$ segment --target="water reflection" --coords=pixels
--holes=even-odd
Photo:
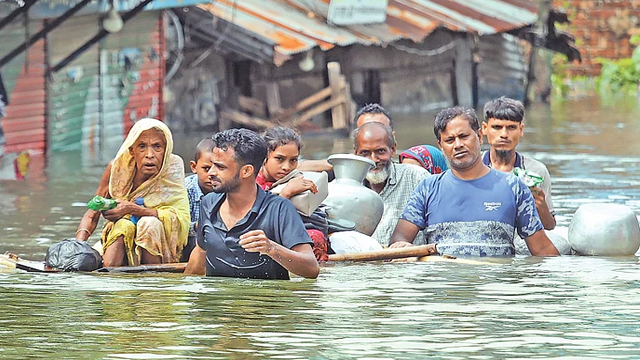
[[[638,257],[612,258],[567,257],[544,259],[518,257],[491,265],[466,265],[451,263],[336,264],[323,267],[318,280],[267,281],[199,278],[185,278],[176,274],[156,275],[63,274],[43,275],[0,271],[0,358],[173,359],[246,359],[250,357],[299,359],[405,359],[428,358],[456,359],[529,358],[636,358],[640,339],[636,325],[640,310]],[[636,157],[640,154],[636,104],[622,104],[611,106],[589,99],[580,102],[557,104],[550,108],[539,106],[528,112],[527,131],[519,149],[546,163],[553,177],[553,192],[559,227],[566,229],[574,211],[584,202],[616,202],[640,209],[640,169]],[[95,191],[104,165],[84,166],[79,153],[63,153],[48,159],[47,169],[23,182],[0,182],[0,252],[10,251],[29,258],[42,258],[50,243],[72,236],[89,200]],[[395,116],[399,148],[433,142],[432,115]],[[304,156],[318,159],[330,153],[351,152],[350,140],[314,137],[305,139]],[[198,141],[207,134],[176,134],[176,151],[188,162]]]

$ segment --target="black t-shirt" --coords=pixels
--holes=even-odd
[[[206,251],[206,276],[221,276],[247,278],[274,279],[289,279],[289,272],[270,257],[256,252],[247,252],[238,244],[240,235],[253,230],[263,230],[269,239],[290,249],[296,245],[306,243],[313,244],[305,229],[304,225],[295,208],[289,200],[262,190],[256,186],[257,190],[257,196],[252,208],[247,215],[231,228],[227,229],[219,214],[220,206],[226,198],[225,194],[210,193],[204,196],[201,201],[197,233],[197,245]]]

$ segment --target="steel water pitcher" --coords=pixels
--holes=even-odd
[[[328,162],[334,167],[335,179],[328,184],[328,197],[322,202],[329,207],[326,211],[329,218],[334,219],[344,219],[356,223],[356,230],[369,236],[373,234],[383,214],[384,206],[382,199],[376,192],[363,185],[363,181],[369,169],[376,165],[372,160],[352,154],[335,154],[328,157]]]

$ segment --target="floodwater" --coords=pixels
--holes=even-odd
[[[640,358],[640,289],[640,267],[637,257],[610,258],[569,256],[545,259],[520,257],[488,265],[472,265],[452,262],[340,264],[324,265],[317,280],[270,281],[189,277],[173,274],[115,275],[104,274],[34,274],[0,271],[0,359],[250,359],[467,359],[598,358],[625,359]],[[553,178],[553,192],[559,228],[565,231],[576,208],[587,202],[615,202],[640,210],[640,135],[639,108],[635,102],[602,104],[596,98],[531,108],[520,150],[546,163]],[[73,235],[88,200],[96,190],[102,167],[82,165],[80,153],[54,155],[46,165],[32,171],[27,181],[0,181],[0,252],[10,251],[26,258],[42,259],[49,244]],[[395,116],[399,147],[433,142],[432,116]],[[348,139],[307,138],[304,156],[317,159],[333,152],[346,152],[351,148]],[[196,142],[207,134],[176,135],[176,152],[188,159]]]

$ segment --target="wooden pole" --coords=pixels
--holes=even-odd
[[[336,62],[331,62],[327,64],[328,71],[329,85],[331,89],[331,99],[334,100],[340,98],[341,92],[341,73],[340,64]],[[342,129],[347,127],[345,108],[343,105],[339,105],[332,108],[332,125],[334,129]]]
[[[281,101],[278,82],[273,81],[266,84],[266,98],[267,106],[269,117],[273,118],[275,114],[281,111]]]
[[[300,101],[293,106],[284,110],[279,111],[278,113],[272,116],[270,120],[273,121],[279,120],[280,121],[290,121],[290,118],[294,116],[297,113],[306,109],[316,103],[323,100],[331,95],[331,87],[327,87]]]
[[[290,122],[294,127],[309,120],[314,116],[318,115],[330,109],[335,109],[335,107],[342,106],[341,104],[346,100],[342,97],[338,97],[340,98],[331,99],[319,104],[297,117],[291,118]]]
[[[350,83],[346,82],[345,84],[346,86],[344,92],[345,90],[346,104],[346,109],[347,122],[349,129],[351,129],[355,127],[353,122],[355,117],[356,111],[357,113],[356,105],[351,96],[351,92]]]
[[[455,75],[456,87],[456,96],[457,94],[456,104],[465,107],[472,107],[474,98],[473,89],[473,44],[470,35],[466,34],[461,34],[454,40],[456,45]]]
[[[239,111],[228,109],[220,112],[220,119],[229,122],[237,123],[245,125],[256,128],[270,128],[276,126],[277,124],[266,120],[255,117],[250,116]]]
[[[425,245],[397,248],[387,248],[382,250],[350,253],[338,254],[333,254],[329,255],[329,261],[368,261],[383,260],[403,258],[414,257],[421,257],[438,253],[434,245],[430,244],[431,245]]]

